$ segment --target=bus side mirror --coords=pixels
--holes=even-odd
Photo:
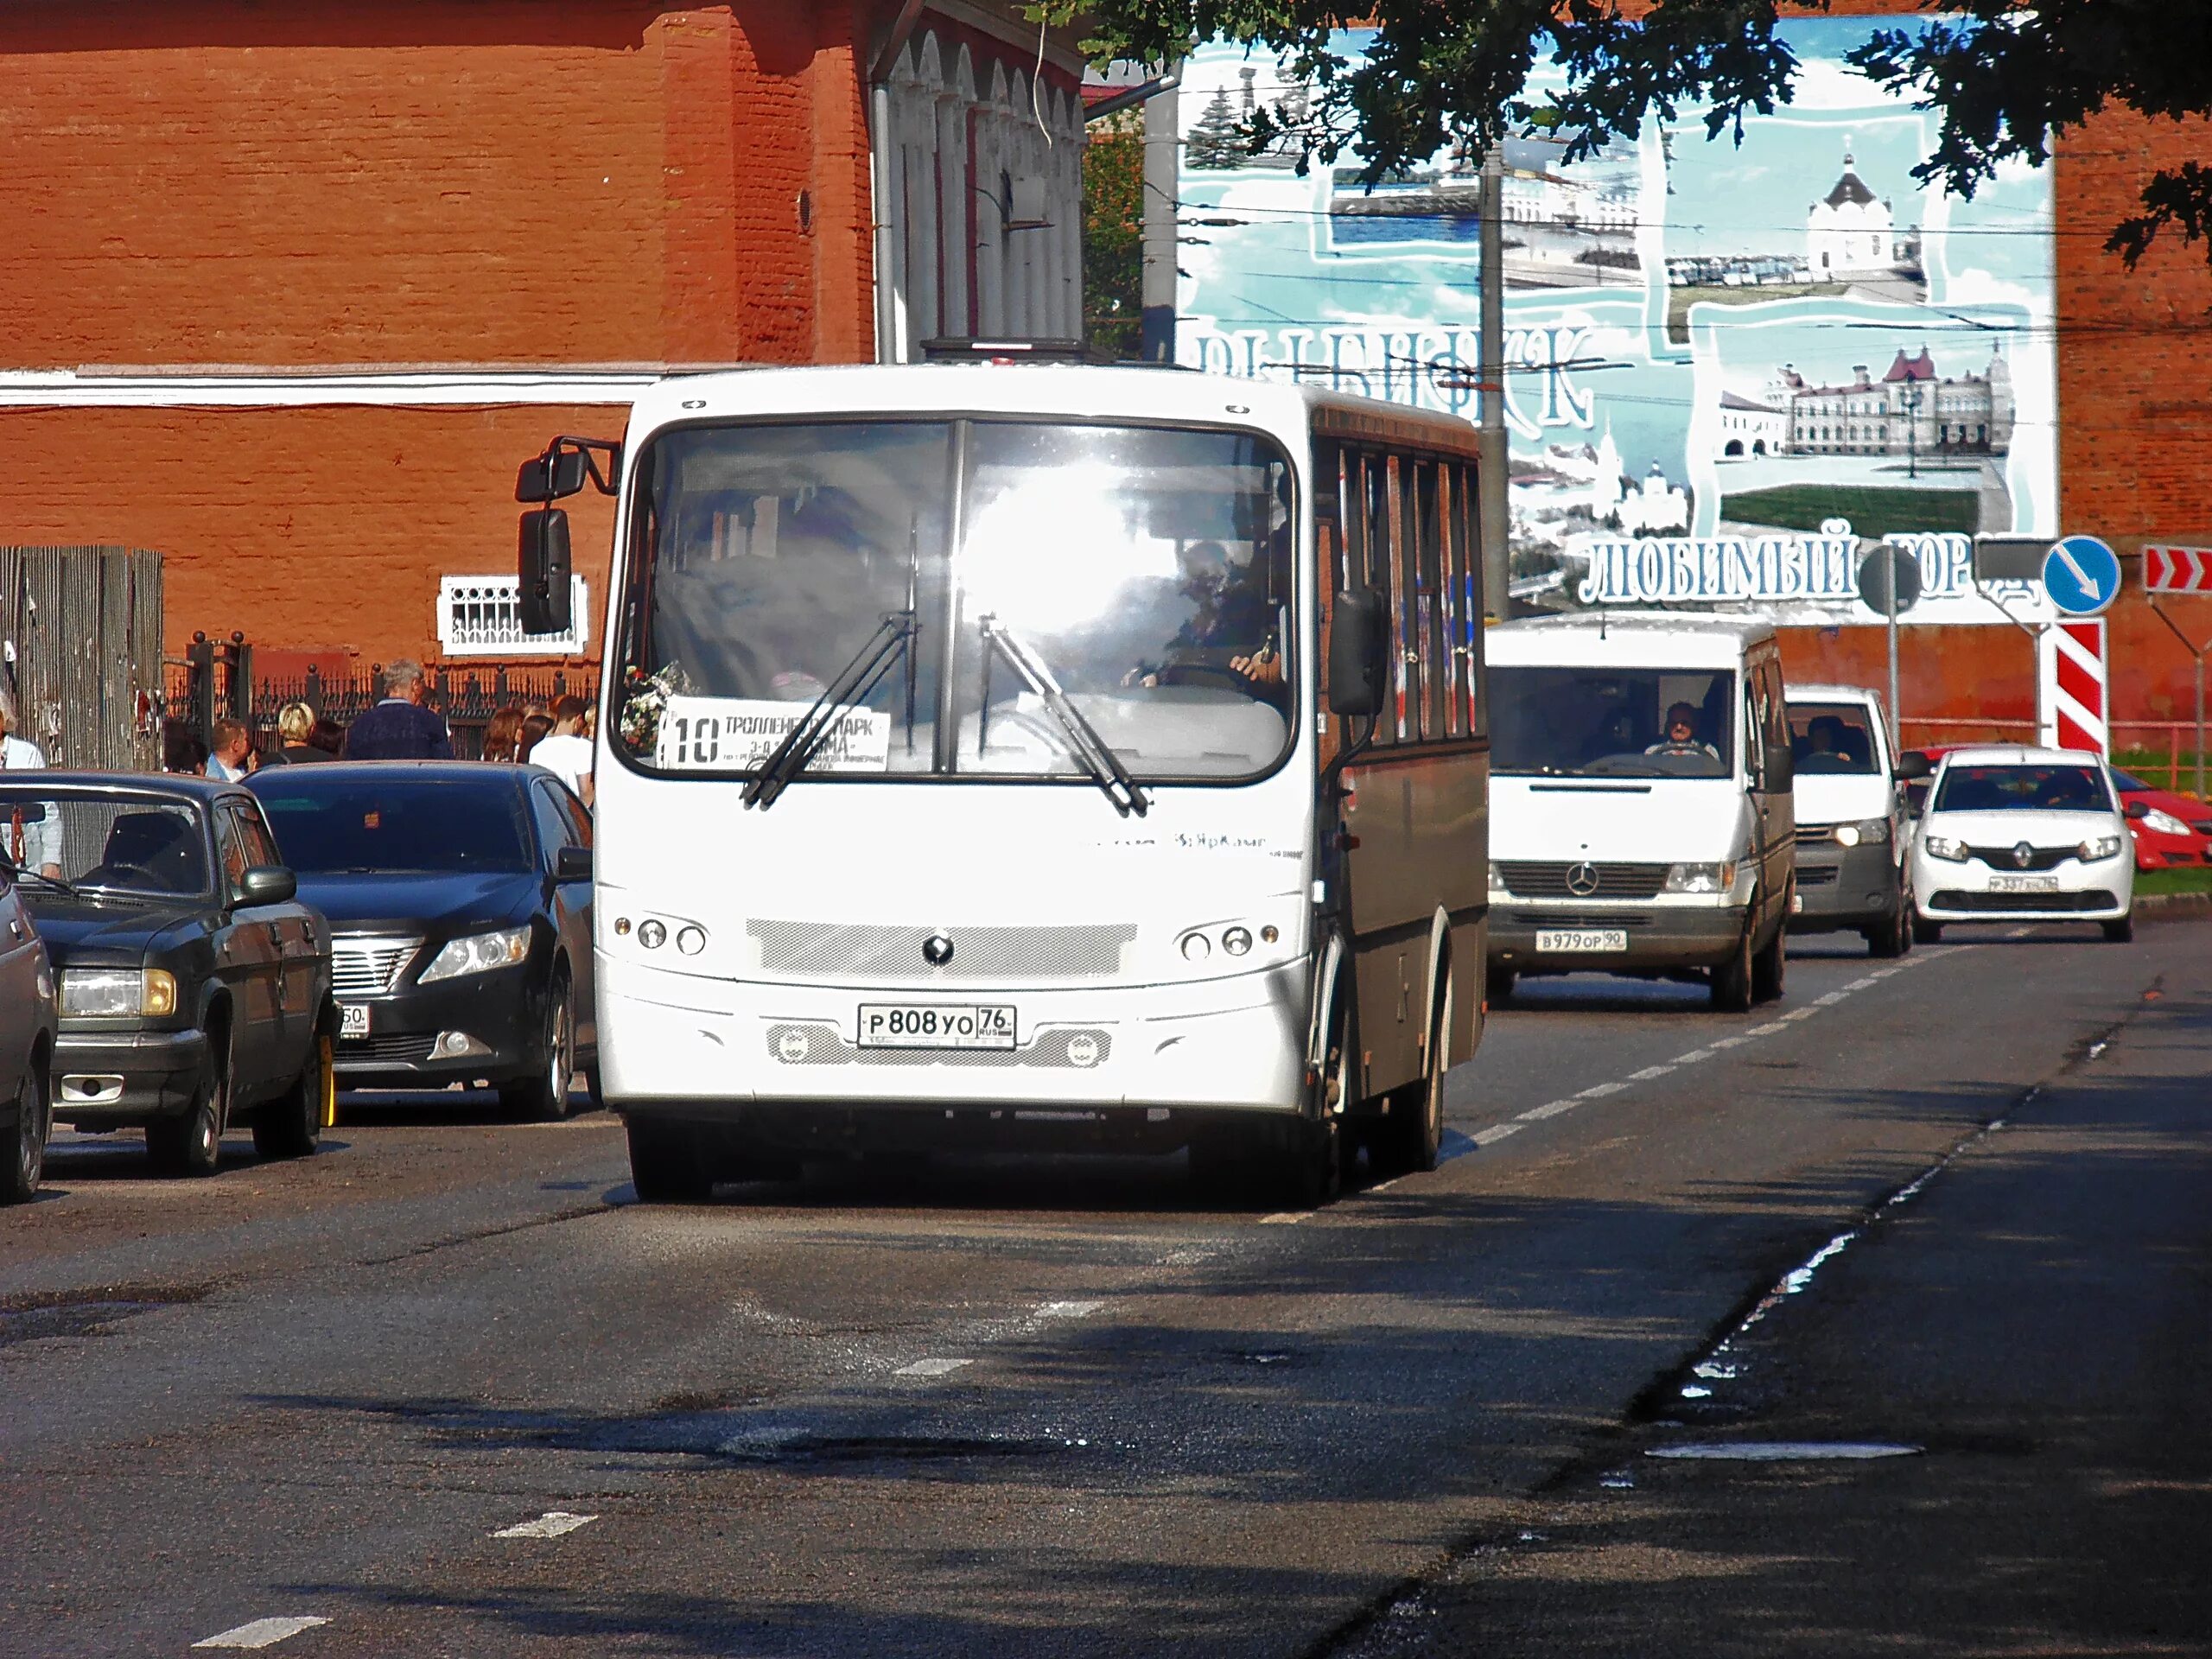
[[[523,632],[534,635],[563,634],[571,632],[571,563],[568,515],[561,509],[546,507],[521,515],[518,554],[518,613]]]
[[[1771,793],[1792,792],[1794,789],[1795,756],[1791,745],[1785,743],[1769,743],[1765,747],[1765,789]]]
[[[1347,717],[1373,716],[1382,710],[1388,664],[1386,621],[1382,599],[1372,588],[1362,588],[1346,589],[1335,596],[1331,625],[1327,687],[1328,702],[1334,715]]]
[[[587,480],[586,457],[581,450],[558,449],[521,463],[516,489],[516,500],[526,504],[546,503],[581,493]]]
[[[1895,774],[1899,780],[1914,780],[1926,779],[1932,775],[1933,766],[1929,756],[1920,750],[1904,752],[1898,759]]]

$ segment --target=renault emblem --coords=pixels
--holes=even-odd
[[[1566,885],[1570,893],[1579,897],[1587,897],[1596,893],[1600,882],[1599,873],[1594,865],[1586,861],[1577,863],[1569,868],[1566,875]]]
[[[925,960],[932,967],[943,967],[951,961],[955,954],[955,943],[947,936],[940,932],[929,935],[923,943],[921,949]]]
[[[2017,868],[2026,869],[2033,861],[2033,849],[2029,842],[2022,842],[2012,849],[2013,861]]]

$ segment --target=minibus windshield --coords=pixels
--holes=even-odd
[[[1094,781],[1117,764],[1137,780],[1229,780],[1274,766],[1291,738],[1293,491],[1287,458],[1260,435],[1200,429],[976,418],[721,423],[673,429],[654,438],[640,462],[625,594],[618,608],[622,682],[613,737],[631,763],[646,770],[750,776],[815,709],[802,775],[918,779],[980,775]]]
[[[1857,703],[1802,703],[1792,701],[1787,708],[1796,772],[1801,775],[1839,774],[1872,775],[1878,772],[1877,744],[1866,706]]]
[[[1732,713],[1736,706],[1736,675],[1727,671],[1493,665],[1489,672],[1492,709],[1492,770],[1500,775],[1715,778],[1732,776]]]

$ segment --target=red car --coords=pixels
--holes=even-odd
[[[2153,785],[2115,767],[2112,774],[2120,788],[2135,842],[2137,868],[2140,872],[2175,867],[2200,867],[2212,862],[2212,804]],[[2139,801],[2147,809],[2145,816],[2134,817],[2132,810]]]

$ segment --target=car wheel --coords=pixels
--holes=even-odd
[[[1912,921],[1910,928],[1913,943],[1931,944],[1941,941],[1943,924],[1916,916]]]
[[[1868,930],[1866,935],[1871,956],[1879,958],[1891,958],[1903,956],[1910,947],[1910,937],[1908,902],[1901,887],[1895,896],[1891,909],[1875,927]]]
[[[191,1105],[182,1114],[155,1119],[148,1124],[146,1133],[149,1159],[156,1173],[167,1178],[201,1178],[214,1174],[219,1162],[220,1138],[226,1121],[230,1092],[231,1067],[226,1033],[213,1033],[208,1034],[209,1060]]]
[[[569,982],[564,974],[557,974],[550,987],[546,1001],[545,1027],[537,1049],[538,1070],[528,1077],[500,1085],[502,1105],[519,1116],[538,1121],[558,1121],[569,1116],[569,1095],[575,1080],[573,1040],[575,1026]]]
[[[1753,954],[1751,927],[1748,923],[1732,958],[1711,970],[1711,1002],[1715,1008],[1726,1013],[1747,1014],[1753,1005]]]
[[[1516,969],[1505,968],[1491,968],[1487,972],[1487,992],[1489,1003],[1493,1007],[1512,997],[1517,977]]]
[[[2107,942],[2120,943],[2131,942],[2133,937],[2132,913],[2101,923],[2103,936]]]
[[[251,1127],[256,1154],[266,1160],[283,1160],[310,1156],[316,1151],[321,1127],[334,1116],[335,1089],[334,1043],[327,1030],[319,1030],[313,1038],[302,1071],[283,1094],[256,1112]]]
[[[649,1204],[701,1202],[710,1197],[715,1180],[715,1166],[699,1133],[678,1127],[632,1119],[627,1123],[627,1142],[633,1183],[639,1202]]]
[[[1757,952],[1752,963],[1752,995],[1755,1004],[1779,1000],[1783,995],[1786,978],[1786,925],[1779,921],[1767,945]]]
[[[26,1069],[16,1099],[16,1132],[10,1139],[10,1154],[0,1166],[0,1205],[22,1204],[36,1196],[42,1175],[43,1159],[51,1129],[50,1080],[46,1065],[41,1061]]]

